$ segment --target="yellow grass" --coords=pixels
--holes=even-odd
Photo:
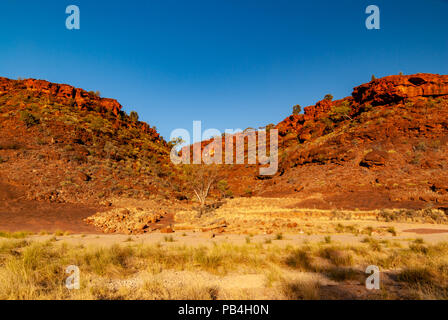
[[[429,245],[416,240],[402,247],[367,238],[364,243],[353,245],[344,245],[333,241],[329,243],[310,243],[298,246],[278,247],[274,244],[249,243],[241,245],[223,243],[212,246],[189,246],[173,244],[143,245],[136,242],[123,242],[108,247],[73,245],[53,241],[37,242],[11,239],[0,241],[0,299],[255,299],[323,299],[334,298],[355,286],[360,299],[424,299],[428,298],[445,299],[448,286],[448,243]],[[367,276],[364,272],[367,265],[377,265],[384,273],[394,275],[381,283],[382,291],[370,292],[365,289],[364,282]],[[78,266],[81,273],[81,289],[69,291],[65,286],[65,268],[70,265]]]
[[[295,234],[299,233],[310,234],[322,234],[345,233],[373,235],[372,233],[387,235],[397,235],[397,231],[392,227],[385,228],[366,226],[366,224],[393,222],[422,223],[431,223],[448,224],[448,219],[442,210],[434,209],[417,210],[399,209],[375,210],[337,210],[303,209],[298,204],[304,199],[292,198],[263,198],[254,197],[250,198],[241,198],[229,199],[220,207],[207,215],[197,219],[197,212],[192,210],[177,211],[175,229],[179,230],[198,229],[206,227],[217,228],[225,222],[227,232],[239,234]]]

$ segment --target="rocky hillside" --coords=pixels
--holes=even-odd
[[[258,176],[257,166],[242,165],[225,168],[228,186],[235,195],[294,196],[303,199],[301,206],[307,207],[344,208],[360,208],[409,207],[421,208],[436,206],[446,206],[448,202],[448,81],[448,75],[418,74],[390,76],[375,80],[354,88],[352,96],[334,101],[330,95],[315,105],[304,108],[304,113],[290,116],[275,126],[279,131],[279,155],[280,167],[277,175],[268,179]]]
[[[269,177],[258,176],[258,165],[222,165],[216,196],[240,196],[297,197],[300,207],[367,209],[393,207],[419,208],[448,207],[448,75],[417,74],[391,76],[375,80],[354,88],[352,96],[339,100],[333,100],[331,95],[311,106],[306,107],[303,114],[293,114],[275,126],[279,132],[279,169],[276,175]],[[169,159],[170,146],[150,125],[139,121],[136,114],[127,115],[116,100],[101,98],[98,94],[69,86],[34,79],[16,80],[0,78],[0,195],[16,194],[29,200],[48,200],[54,202],[93,203],[116,196],[141,199],[175,199],[195,198],[184,182],[182,168],[173,165]]]
[[[168,198],[176,194],[176,169],[172,166],[169,156],[170,146],[159,135],[156,130],[145,123],[138,121],[138,115],[133,113],[129,115],[122,111],[122,106],[115,100],[100,97],[98,93],[90,92],[67,85],[32,79],[22,80],[12,80],[0,77],[0,179],[2,184],[12,187],[29,200],[48,200],[54,202],[94,202],[110,196],[121,196],[143,198]]]

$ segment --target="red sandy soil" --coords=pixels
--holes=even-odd
[[[448,233],[448,229],[434,229],[424,228],[421,228],[417,229],[413,229],[403,230],[403,232],[407,232],[419,234],[429,234],[444,233]]]
[[[417,209],[421,208],[422,204],[416,201],[392,201],[387,194],[381,193],[379,192],[372,195],[372,192],[366,191],[351,191],[353,192],[348,192],[342,197],[339,195],[332,194],[328,195],[323,195],[321,199],[311,199],[303,200],[292,206],[289,207],[294,208],[332,209],[337,208],[368,210],[372,210],[380,208],[396,208]]]
[[[102,209],[99,205],[97,207],[74,204],[66,204],[43,202],[25,200],[20,191],[10,186],[0,183],[0,230],[9,232],[22,231],[38,232],[43,231],[51,232],[60,231],[68,231],[74,233],[101,233],[96,228],[83,222],[83,219]]]
[[[157,222],[153,224],[150,224],[149,227],[152,231],[160,230],[164,229],[165,230],[170,230],[174,224],[174,214],[173,212],[169,212],[164,216]]]

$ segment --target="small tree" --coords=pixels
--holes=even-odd
[[[215,185],[218,180],[218,170],[216,165],[212,164],[209,165],[205,164],[193,164],[186,166],[186,174],[188,179],[188,183],[191,189],[198,200],[200,205],[200,209],[198,213],[198,217],[199,219],[202,215],[206,204],[206,200],[211,190]]]
[[[39,124],[39,119],[38,119],[32,114],[25,110],[24,110],[20,112],[20,119],[25,123],[27,127],[30,127]]]
[[[296,105],[294,106],[293,107],[293,114],[296,115],[301,114],[299,113],[303,110],[302,109],[300,105]]]
[[[91,95],[93,95],[97,97],[101,97],[101,95],[100,91],[89,91],[88,93]]]
[[[375,75],[372,75],[371,80],[372,81],[376,80],[376,79]]]
[[[230,189],[226,180],[221,180],[217,182],[217,188],[221,194],[221,195],[223,198],[232,197],[233,195],[232,191]]]
[[[168,146],[171,148],[176,147],[186,142],[181,138],[183,137],[176,137],[178,138],[173,138],[168,142]]]
[[[130,114],[130,118],[132,122],[137,122],[139,120],[139,116],[137,112],[135,111],[131,111]]]
[[[333,99],[333,95],[330,94],[326,94],[324,98],[326,100],[332,101]]]
[[[339,105],[333,107],[331,111],[329,116],[332,121],[338,121],[344,118],[352,120],[352,119],[349,115],[349,114],[351,110],[350,103],[346,101],[345,101]]]

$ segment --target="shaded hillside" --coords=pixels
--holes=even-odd
[[[442,206],[448,203],[448,111],[448,75],[417,74],[408,76],[391,76],[375,80],[355,88],[351,97],[333,101],[330,97],[304,109],[304,114],[291,115],[275,127],[279,130],[279,171],[273,178],[260,180],[257,166],[243,165],[234,165],[223,169],[228,177],[226,182],[235,195],[296,196],[304,200],[302,206],[311,207],[340,208],[345,207],[358,208],[409,207]]]
[[[96,201],[111,196],[127,196],[141,198],[168,197],[174,194],[175,169],[170,162],[169,155],[170,147],[159,135],[154,128],[143,122],[139,122],[135,114],[131,117],[121,110],[122,106],[114,99],[100,98],[98,94],[69,86],[31,79],[23,80],[12,80],[0,77],[0,179],[3,184],[12,186],[25,198],[32,200],[49,200],[53,202],[79,202]]]

